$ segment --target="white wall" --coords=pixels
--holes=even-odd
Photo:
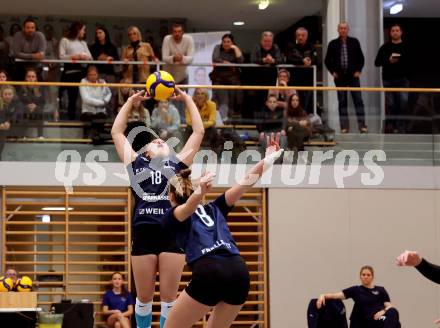
[[[309,300],[324,292],[336,292],[353,285],[359,284],[358,275],[360,267],[367,264],[373,266],[376,271],[376,283],[385,287],[389,293],[393,304],[397,307],[401,315],[402,327],[433,327],[433,321],[440,316],[439,288],[421,276],[414,268],[399,268],[394,265],[394,258],[404,249],[415,249],[435,263],[439,263],[439,232],[438,215],[440,211],[440,191],[426,190],[377,190],[269,189],[269,246],[270,318],[271,327],[307,327],[306,312]],[[345,302],[351,312],[352,301]]]

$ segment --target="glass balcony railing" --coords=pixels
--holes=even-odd
[[[315,154],[327,153],[322,164],[333,164],[344,151],[355,151],[360,160],[373,154],[381,154],[380,165],[422,165],[431,166],[439,164],[440,120],[438,113],[440,105],[440,89],[390,89],[374,88],[348,89],[328,87],[317,87],[316,69],[310,68],[313,86],[283,86],[283,82],[273,86],[264,85],[264,79],[257,76],[268,73],[268,68],[274,70],[275,78],[284,67],[259,67],[255,65],[243,65],[240,69],[240,80],[235,83],[212,84],[207,74],[197,77],[195,67],[189,66],[190,80],[182,88],[192,96],[197,105],[201,108],[206,130],[202,148],[213,152],[219,162],[223,159],[226,150],[232,152],[232,163],[247,161],[246,154],[253,151],[262,152],[264,148],[264,134],[282,130],[282,147],[293,152],[293,159],[313,165]],[[92,149],[106,151],[109,162],[120,162],[111,139],[110,130],[118,110],[133,90],[144,88],[144,84],[119,83],[93,84],[58,82],[21,82],[8,81],[0,83],[0,143],[3,161],[56,161],[63,151],[73,150],[79,153],[79,157],[83,162]],[[175,137],[180,141],[175,150],[180,150],[191,132],[182,103],[173,101],[158,103],[151,100],[140,104],[132,112],[130,119],[142,121],[164,139]],[[348,114],[340,116],[337,93],[348,95]],[[365,115],[350,102],[352,91],[361,92]],[[95,110],[103,115],[93,116],[83,114]],[[212,65],[198,66],[212,69]],[[219,83],[212,74],[215,83]]]

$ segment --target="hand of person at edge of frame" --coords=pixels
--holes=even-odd
[[[414,251],[405,251],[396,258],[396,264],[399,266],[417,266],[421,263],[422,259],[418,253]]]
[[[191,96],[188,95],[188,94],[177,86],[175,86],[175,90],[174,95],[170,97],[170,100],[177,100],[182,101]]]
[[[440,325],[440,318],[434,321],[435,324]],[[440,327],[440,326],[439,326],[439,327]]]
[[[204,194],[208,191],[209,191],[211,187],[215,177],[215,173],[209,172],[205,172],[200,179],[200,187],[202,194]]]
[[[131,101],[145,101],[151,99],[151,97],[147,95],[145,90],[140,91],[134,93],[134,94],[130,96]]]
[[[320,295],[317,300],[316,305],[319,310],[322,306],[325,306],[325,297],[324,295]]]
[[[385,315],[386,312],[383,310],[379,311],[374,315],[374,320],[376,320],[376,321],[380,319],[381,317]]]

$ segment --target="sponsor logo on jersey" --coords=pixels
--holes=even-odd
[[[379,291],[372,291],[373,294],[377,296],[378,294],[379,296]]]
[[[232,248],[230,244],[231,243],[227,243],[222,240],[219,240],[215,242],[213,246],[206,248],[205,248],[201,250],[202,254],[206,254],[213,251],[214,250],[222,246],[227,248],[230,249]]]
[[[169,200],[169,197],[166,195],[161,195],[149,194],[145,194],[142,196],[142,200],[145,201],[150,202],[154,202],[164,200]]]
[[[165,213],[164,209],[162,208],[142,208],[140,209],[139,210],[139,215],[164,215]]]

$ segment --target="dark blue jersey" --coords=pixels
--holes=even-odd
[[[109,311],[110,310],[120,310],[121,312],[125,312],[128,310],[128,306],[131,305],[135,304],[135,303],[132,296],[130,292],[128,292],[128,291],[123,294],[116,294],[112,291],[114,290],[109,290],[104,294],[102,304],[104,306],[108,306]]]
[[[215,256],[225,256],[238,255],[239,251],[228,227],[226,217],[232,208],[226,204],[225,195],[223,194],[215,200],[205,205],[199,205],[196,211],[185,221],[181,222],[174,217],[174,208],[169,209],[164,216],[163,223],[168,230],[175,234],[177,246],[185,251],[187,264],[191,264],[199,258],[215,254]]]
[[[187,166],[174,156],[169,158],[158,158],[150,159],[142,155],[138,155],[134,161],[127,166],[127,170],[129,174],[131,188],[135,201],[132,218],[133,226],[141,224],[161,224],[162,218],[165,213],[171,206],[168,197],[168,182],[174,175]]]

